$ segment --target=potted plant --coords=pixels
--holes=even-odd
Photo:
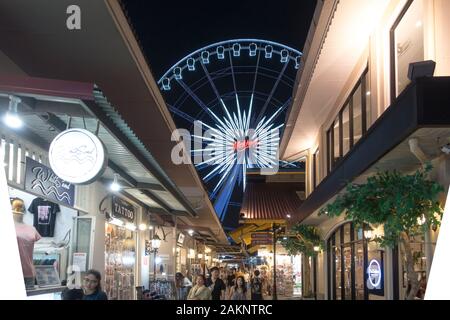
[[[431,226],[434,230],[440,223],[443,212],[438,200],[438,195],[444,190],[442,186],[428,178],[432,167],[428,163],[423,169],[418,170],[412,174],[402,174],[396,171],[389,171],[379,172],[368,178],[365,184],[348,184],[344,193],[340,195],[331,203],[321,209],[320,214],[324,214],[330,217],[335,217],[344,214],[346,218],[361,226],[365,224],[384,226],[384,235],[380,236],[375,239],[381,246],[392,247],[399,244],[406,267],[407,280],[410,285],[410,289],[405,299],[410,300],[414,299],[419,289],[419,283],[417,275],[414,269],[414,259],[411,247],[411,237],[416,234],[426,232]]]

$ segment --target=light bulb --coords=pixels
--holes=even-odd
[[[114,192],[117,192],[121,190],[121,187],[119,183],[118,182],[117,174],[114,174],[114,180],[111,184],[110,186],[110,190]]]
[[[23,126],[23,122],[19,116],[18,117],[17,113],[13,113],[8,111],[3,118],[4,123],[9,127],[12,128],[17,129],[22,127]]]

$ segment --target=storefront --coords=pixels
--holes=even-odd
[[[34,273],[26,279],[29,288],[28,295],[40,299],[59,299],[66,282],[69,286],[81,287],[84,272],[94,268],[102,273],[102,286],[110,299],[137,299],[136,288],[149,288],[154,259],[146,253],[146,244],[157,232],[161,237],[161,246],[157,260],[158,277],[173,282],[175,270],[176,227],[154,227],[149,216],[171,215],[175,207],[177,214],[189,216],[179,201],[180,195],[175,192],[170,193],[166,188],[168,177],[154,175],[155,163],[130,128],[124,129],[125,123],[95,86],[90,84],[32,78],[0,80],[0,98],[25,125],[20,129],[5,126],[0,129],[1,141],[1,160],[5,162],[5,170],[11,202],[16,211],[23,213],[23,225],[30,227],[34,225],[40,235],[36,234],[33,255],[27,259],[27,263]],[[30,101],[34,101],[34,109],[29,106]],[[14,96],[9,90],[14,86]]]

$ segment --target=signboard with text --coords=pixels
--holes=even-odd
[[[112,213],[113,217],[121,220],[125,220],[129,222],[134,223],[135,217],[135,209],[133,205],[122,199],[116,196],[112,196]]]
[[[52,169],[39,162],[27,157],[26,160],[25,186],[25,190],[41,195],[50,200],[55,200],[63,204],[73,207],[75,198],[75,186],[72,184],[62,179],[55,174]]]

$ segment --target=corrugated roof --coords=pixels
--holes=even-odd
[[[245,216],[246,219],[265,219],[269,220],[280,219],[286,219],[286,215],[291,214],[300,206],[302,202],[296,193],[297,189],[296,184],[286,183],[248,183],[245,192],[241,211]]]

